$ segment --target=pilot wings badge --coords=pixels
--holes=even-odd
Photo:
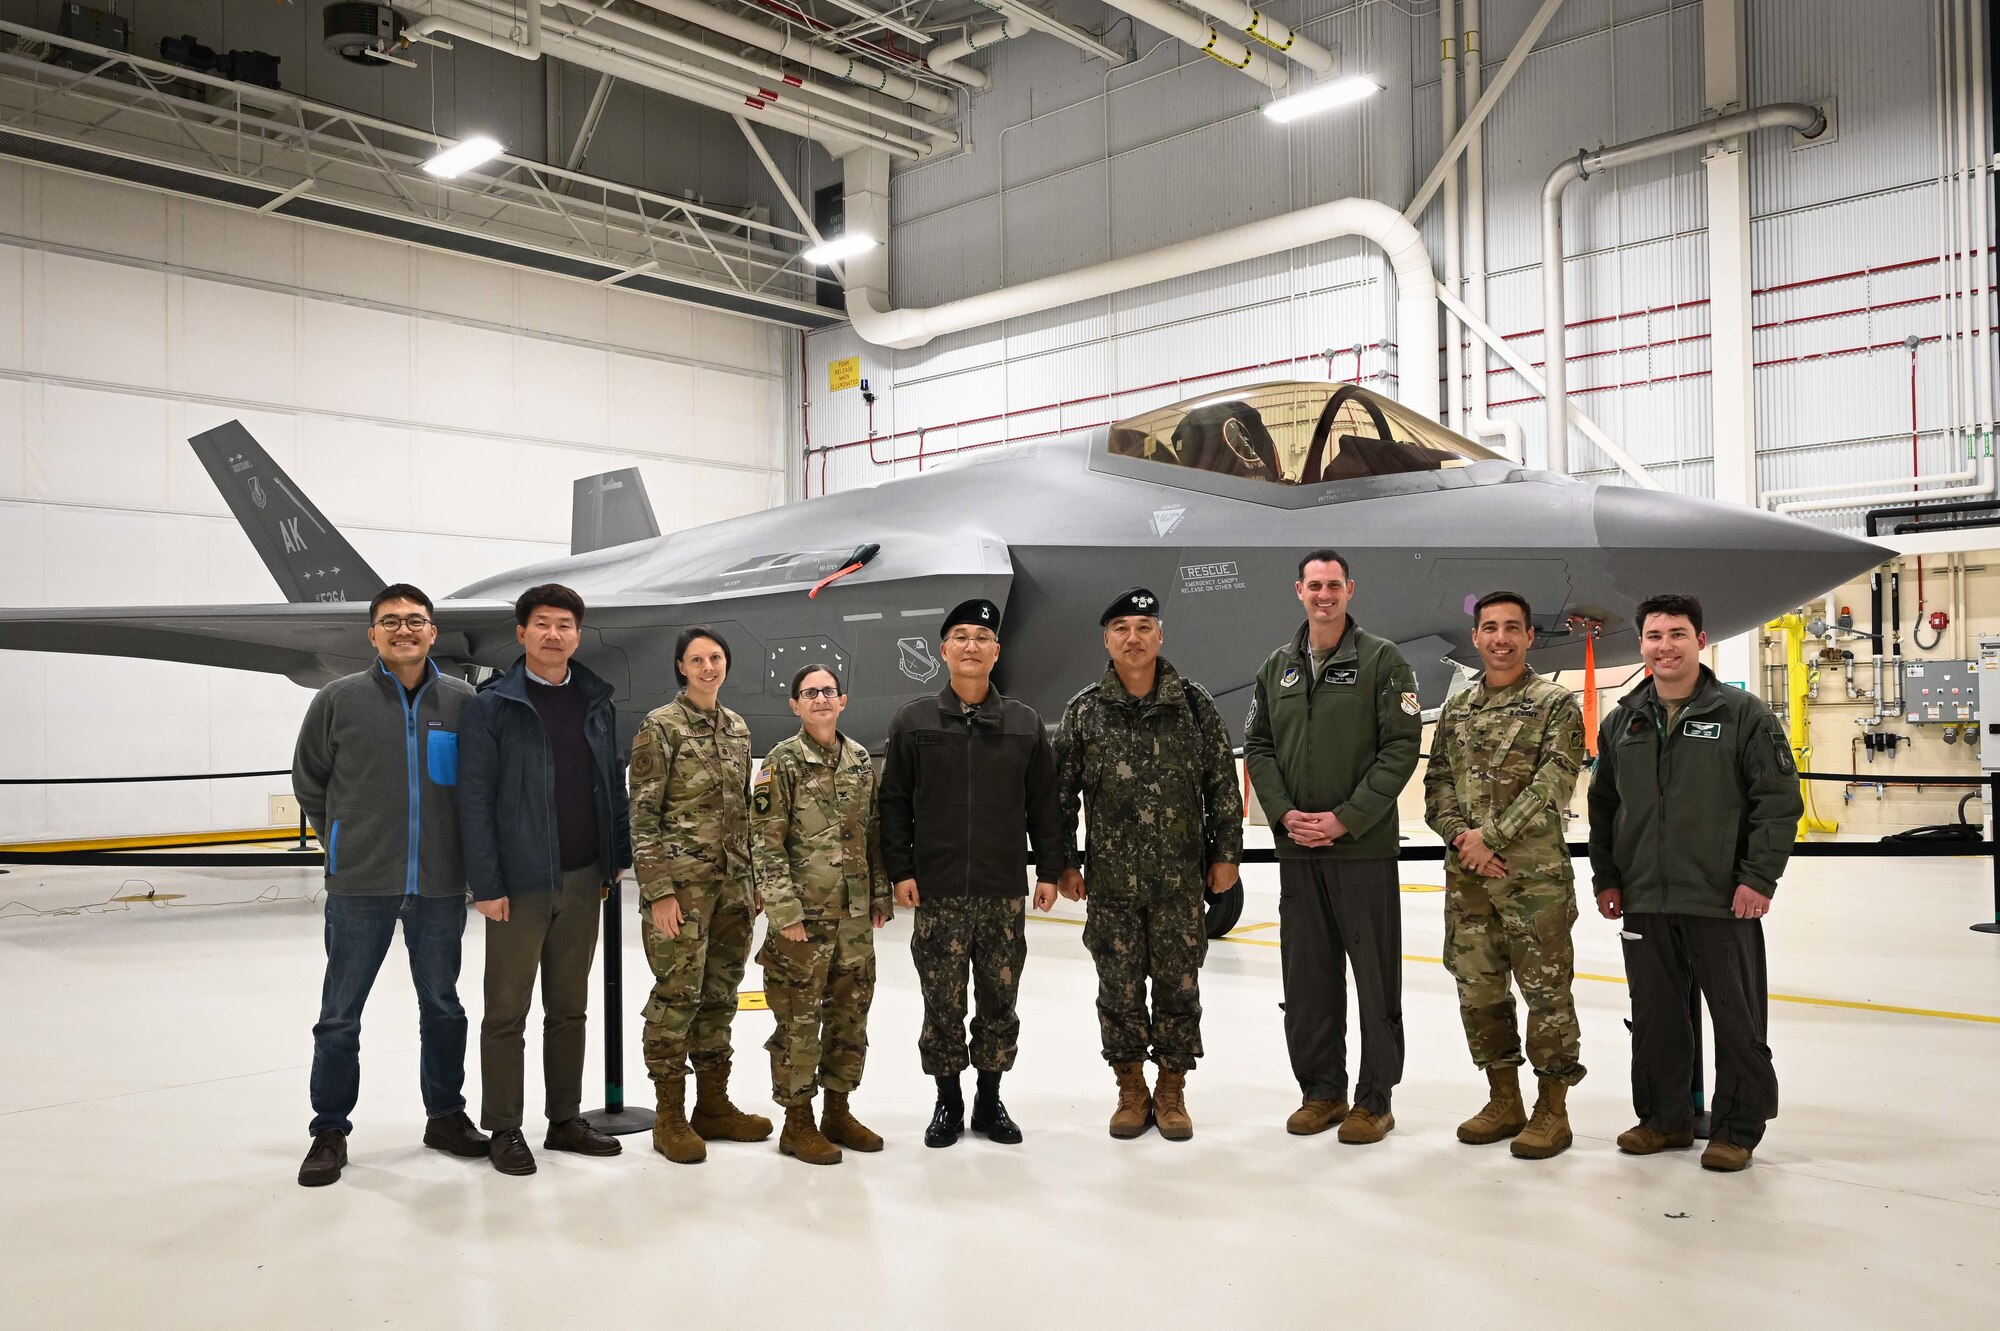
[[[256,507],[263,510],[267,505],[267,497],[259,478],[253,476],[250,481],[250,495]]]

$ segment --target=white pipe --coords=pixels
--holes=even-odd
[[[1493,83],[1467,114],[1457,133],[1446,145],[1439,160],[1403,212],[1414,221],[1427,206],[1455,162],[1473,137],[1479,133],[1487,116],[1532,50],[1534,44],[1561,6],[1564,0],[1544,0],[1498,72]]]
[[[1102,60],[1114,66],[1121,66],[1128,61],[1125,55],[1104,45],[1089,34],[1018,0],[973,0],[979,5],[1003,16],[1017,18],[1025,22],[1033,29],[1053,37],[1094,58]]]
[[[1973,294],[1973,239],[1971,223],[1971,147],[1968,103],[1970,87],[1966,63],[1967,28],[1965,0],[1954,0],[1955,54],[1955,81],[1958,116],[1954,137],[1958,165],[1954,175],[1959,242],[1957,250],[1958,288],[1961,294],[1961,331],[1960,354],[1966,367],[1968,393],[1965,407],[1971,424],[1977,425],[1976,389],[1983,378],[1977,371],[1978,345],[1974,340],[1976,310]]]
[[[1243,0],[1188,0],[1194,8],[1235,28],[1295,62],[1321,75],[1332,73],[1337,63],[1333,52],[1304,36]]]
[[[1476,439],[1489,440],[1497,436],[1506,442],[1496,450],[1512,461],[1524,463],[1526,454],[1525,429],[1518,421],[1506,418],[1493,418],[1468,414],[1466,434]]]
[[[1440,285],[1437,289],[1442,303],[1473,334],[1519,375],[1534,393],[1543,394],[1546,390],[1545,380],[1503,338]],[[1571,402],[1565,402],[1565,411],[1569,422],[1589,439],[1643,489],[1661,490],[1661,484],[1593,421]],[[1500,433],[1508,433],[1502,424]]]
[[[689,35],[609,8],[609,0],[602,0],[591,8],[590,24],[600,20],[652,39],[692,51],[703,57],[744,70],[760,80],[760,88],[786,95],[789,88],[853,109],[866,116],[898,124],[939,140],[944,147],[956,147],[960,137],[954,132],[833,87],[800,79],[795,84],[781,67],[753,59],[713,46]],[[589,0],[578,0],[579,8]]]
[[[1987,5],[1972,6],[1970,39],[1973,85],[1971,103],[1975,113],[1972,118],[1972,141],[1968,162],[1973,174],[1966,187],[1974,202],[1972,243],[1976,248],[1974,300],[1975,325],[1980,338],[1974,349],[1975,378],[1979,392],[1979,416],[1975,424],[1982,431],[1991,431],[1994,419],[1995,365],[1990,313],[1991,153],[1989,142],[1991,127],[1986,113],[1990,72],[1986,27]]]
[[[1483,134],[1474,134],[1464,150],[1464,202],[1463,241],[1465,258],[1464,299],[1469,309],[1483,320],[1487,317],[1487,290],[1484,180],[1483,169]],[[1476,104],[1481,96],[1480,0],[1462,0],[1463,39],[1460,54],[1464,103],[1469,106]],[[1475,338],[1469,363],[1468,424],[1477,431],[1488,418],[1490,396],[1488,352]]]
[[[811,106],[786,107],[763,102],[756,86],[743,84],[720,72],[634,47],[616,38],[598,34],[584,35],[565,23],[546,24],[541,39],[541,52],[714,108],[738,115],[748,105],[767,123],[826,145],[830,153],[846,153],[865,143],[910,160],[925,155],[931,146],[914,144],[887,131]],[[496,36],[445,16],[432,16],[412,25],[404,35],[407,43],[439,31],[529,59],[539,58],[520,42]],[[462,0],[440,0],[439,8],[489,14],[485,7]]]
[[[1165,33],[1274,90],[1282,90],[1287,86],[1289,75],[1285,69],[1251,50],[1245,43],[1218,31],[1214,26],[1163,0],[1106,0],[1111,6]]]
[[[1816,499],[1803,499],[1777,505],[1774,512],[1788,515],[1801,512],[1817,512],[1921,503],[1939,500],[1986,497],[1995,493],[1995,474],[1992,456],[1990,451],[1978,461],[1979,480],[1973,484],[1943,489],[1914,491],[1906,488],[1863,495]]]
[[[637,0],[643,5],[775,54],[856,85],[937,114],[953,113],[956,104],[948,94],[919,84],[909,78],[804,39],[788,28],[782,30],[715,8],[698,0]]]
[[[1565,190],[1575,181],[1622,166],[1769,128],[1788,127],[1813,135],[1823,132],[1826,121],[1819,109],[1800,103],[1776,103],[1591,152],[1582,152],[1556,166],[1545,182],[1542,198],[1542,249],[1544,370],[1547,383],[1546,468],[1558,472],[1568,472],[1567,402],[1562,219],[1562,201]]]
[[[1951,437],[1957,437],[1965,425],[1965,414],[1961,409],[1960,381],[1965,364],[1957,352],[1955,330],[1957,323],[1957,271],[1951,256],[1955,253],[1949,144],[1951,125],[1950,115],[1949,0],[1934,0],[1934,70],[1935,74],[1934,121],[1937,147],[1935,161],[1938,196],[1939,250],[1938,278],[1939,358],[1945,393],[1945,426]]]
[[[998,23],[971,30],[961,39],[935,48],[927,54],[925,63],[932,71],[981,91],[987,91],[991,85],[990,75],[985,71],[958,63],[963,57],[1001,42],[1026,35],[1033,28],[1024,20],[1011,14]]]
[[[886,265],[874,251],[871,265],[855,267],[858,279],[846,292],[846,310],[858,336],[878,347],[913,348],[941,336],[1295,249],[1341,236],[1361,236],[1384,249],[1395,272],[1398,291],[1397,326],[1401,349],[1401,401],[1424,417],[1437,418],[1437,294],[1428,254],[1420,233],[1393,208],[1373,200],[1347,198],[1195,238],[1139,254],[929,308],[889,309],[876,298],[886,283]],[[862,187],[850,178],[846,225],[887,236],[887,192]]]
[[[1888,483],[1880,478],[1835,483],[1772,488],[1763,492],[1759,499],[1760,506],[1770,505],[1775,501],[1807,496],[1821,496],[1856,492]],[[1912,487],[1924,484],[1958,484],[1972,481],[1978,474],[1978,464],[1975,456],[1968,451],[1968,462],[1963,470],[1911,478]]]
[[[1455,0],[1439,0],[1438,11],[1441,64],[1441,143],[1450,141],[1458,129],[1458,74],[1455,53],[1458,34]],[[1460,245],[1459,178],[1455,160],[1444,178],[1441,197],[1443,241],[1443,284],[1455,297],[1462,292]],[[1464,434],[1466,409],[1463,370],[1462,331],[1448,319],[1444,323],[1445,372],[1447,423],[1454,432]]]

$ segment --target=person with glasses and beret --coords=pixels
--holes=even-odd
[[[990,682],[1000,655],[1001,614],[992,601],[977,597],[955,606],[940,626],[942,655],[950,673],[945,689],[902,706],[891,723],[879,796],[883,856],[898,905],[916,912],[912,945],[925,1011],[919,1045],[923,1069],[937,1081],[937,1100],[925,1145],[948,1148],[966,1128],[960,1076],[969,1061],[978,1074],[970,1127],[996,1143],[1015,1144],[1023,1138],[1000,1098],[1000,1077],[1015,1063],[1020,1024],[1015,1005],[1026,952],[1024,904],[1028,847],[1033,846],[1036,909],[1052,908],[1065,859],[1054,760],[1042,719],[1030,705],[1002,695]],[[977,1003],[967,1047],[968,972]]]
[[[419,1005],[420,1085],[427,1117],[423,1145],[458,1156],[484,1158],[491,1144],[467,1118],[463,1090],[467,1020],[456,991],[467,908],[457,803],[457,742],[461,712],[474,694],[468,684],[443,674],[429,658],[437,637],[431,600],[416,587],[398,583],[382,589],[371,601],[367,636],[378,656],[367,669],[327,683],[309,705],[295,746],[293,789],[324,850],[326,965],[310,1080],[312,1145],[297,1175],[301,1186],[330,1185],[342,1176],[359,1088],[359,1045],[363,1007],[400,922]]]
[[[832,667],[809,663],[791,679],[791,707],[802,723],[800,731],[772,747],[752,785],[752,857],[769,925],[758,959],[775,1028],[765,1047],[771,1056],[773,1098],[786,1112],[778,1149],[806,1164],[839,1164],[843,1147],[868,1154],[882,1150],[882,1138],[853,1117],[848,1101],[861,1082],[867,1047],[866,1023],[876,984],[873,932],[892,918],[891,889],[882,861],[875,797],[877,778],[867,749],[837,729],[848,698]],[[812,1101],[818,1088],[825,1090],[824,1115],[815,1123]]]

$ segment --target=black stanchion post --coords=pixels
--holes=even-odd
[[[1989,859],[1993,889],[1993,920],[1972,924],[1972,931],[2000,935],[2000,843],[1990,839],[1983,844]],[[1988,776],[1988,789],[1995,814],[1996,824],[2000,824],[2000,771]],[[1996,825],[1996,833],[2000,833],[2000,825]]]
[[[585,1119],[600,1131],[617,1136],[651,1130],[657,1115],[651,1106],[633,1106],[625,1103],[622,1064],[622,879],[610,887],[605,896],[602,926],[604,1003],[601,1018],[604,1034],[605,1108],[585,1114]]]
[[[298,839],[293,851],[300,852],[305,852],[309,849],[308,844],[309,825],[307,817],[301,808],[299,818]]]

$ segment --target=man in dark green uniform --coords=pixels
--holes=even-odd
[[[1101,679],[1076,694],[1066,707],[1055,745],[1066,866],[1058,886],[1065,897],[1089,902],[1084,940],[1099,971],[1098,1009],[1104,1056],[1118,1080],[1119,1098],[1109,1126],[1113,1137],[1136,1138],[1155,1120],[1163,1137],[1185,1141],[1194,1131],[1184,1103],[1184,1080],[1201,1054],[1199,972],[1206,950],[1203,891],[1226,892],[1237,880],[1242,834],[1241,799],[1227,729],[1208,694],[1163,659],[1159,597],[1146,588],[1133,588],[1114,601],[1099,618],[1110,663]],[[1087,820],[1088,882],[1075,834],[1079,802]],[[1150,1056],[1160,1067],[1156,1094],[1147,1089],[1143,1065]]]
[[[1281,959],[1287,1044],[1304,1102],[1286,1122],[1289,1132],[1306,1136],[1340,1123],[1340,1140],[1351,1145],[1378,1142],[1395,1126],[1389,1101],[1403,1069],[1397,798],[1413,774],[1420,746],[1421,724],[1414,673],[1392,644],[1361,629],[1346,613],[1355,585],[1343,556],[1321,548],[1303,556],[1295,591],[1308,616],[1291,643],[1272,653],[1259,672],[1245,734],[1246,768],[1271,827],[1280,871]],[[1347,1102],[1345,969],[1352,964],[1361,1019],[1362,1051],[1352,1110]]]
[[[1620,919],[1632,1008],[1634,1106],[1640,1122],[1617,1139],[1621,1151],[1643,1155],[1692,1146],[1694,1030],[1688,997],[1693,986],[1706,998],[1715,1034],[1716,1082],[1704,1167],[1722,1172],[1744,1169],[1778,1107],[1778,1087],[1767,1039],[1767,976],[1762,924],[1789,857],[1803,808],[1792,751],[1770,708],[1752,695],[1719,682],[1698,657],[1706,643],[1700,603],[1690,596],[1662,595],[1643,600],[1636,613],[1641,655],[1652,676],[1627,694],[1600,727],[1598,765],[1589,790],[1590,851],[1598,909],[1607,919]]]

